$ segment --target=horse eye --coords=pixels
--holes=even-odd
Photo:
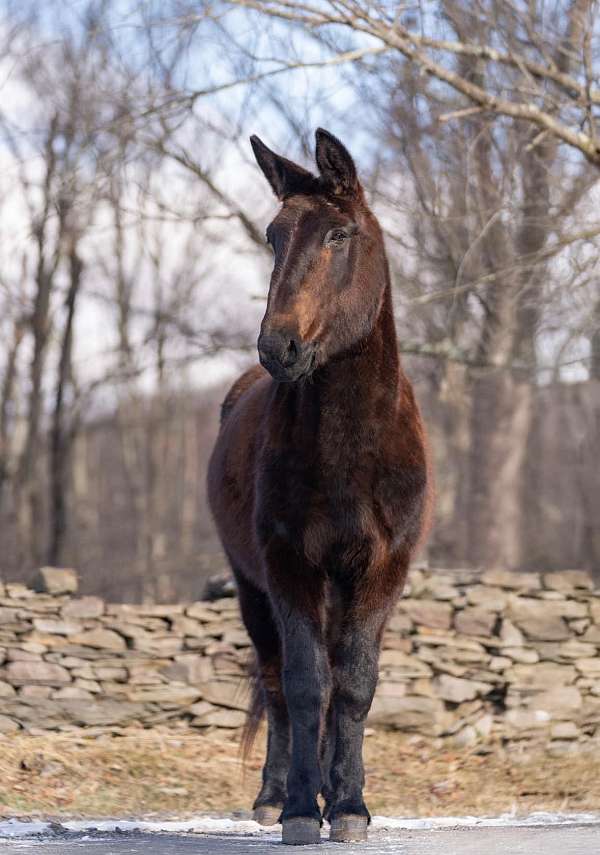
[[[326,243],[335,243],[340,244],[344,242],[349,236],[346,232],[340,229],[333,229],[327,236]]]

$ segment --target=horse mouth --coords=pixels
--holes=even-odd
[[[283,365],[277,360],[264,359],[260,355],[260,361],[263,366],[277,382],[292,384],[308,379],[313,373],[317,366],[317,348],[313,346],[303,359],[298,361],[290,366]]]

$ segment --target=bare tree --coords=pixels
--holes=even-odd
[[[534,488],[555,490],[556,479],[531,466],[539,448],[563,449],[544,430],[542,410],[552,400],[554,423],[562,409],[594,426],[590,401],[543,389],[541,383],[589,364],[589,377],[600,378],[598,241],[600,229],[593,202],[598,173],[597,10],[593,2],[562,0],[547,3],[441,0],[422,8],[344,0],[314,4],[272,0],[227,0],[216,4],[179,0],[155,6],[91,0],[75,10],[50,0],[54,18],[49,31],[36,2],[3,5],[14,80],[28,94],[30,110],[15,112],[8,97],[0,116],[15,167],[1,176],[4,193],[17,199],[24,230],[1,243],[6,256],[0,284],[0,493],[3,542],[13,543],[14,513],[19,518],[20,573],[29,572],[37,560],[71,561],[98,573],[98,585],[110,590],[109,567],[131,567],[126,596],[165,600],[192,589],[202,544],[214,545],[199,486],[216,422],[217,391],[191,395],[207,359],[216,354],[251,352],[263,294],[259,284],[248,295],[249,270],[269,272],[262,223],[272,201],[254,191],[245,136],[266,122],[273,145],[308,152],[315,123],[355,138],[370,193],[388,233],[402,348],[415,362],[439,460],[441,513],[433,544],[437,560],[520,565],[532,541],[545,567],[553,563],[530,531],[547,529]],[[589,515],[597,493],[581,462],[578,485],[565,488]],[[598,555],[593,535],[572,553]],[[581,442],[581,461],[589,459],[596,439]]]
[[[47,555],[49,563],[56,564],[60,563],[67,525],[67,506],[68,482],[74,435],[77,425],[75,421],[70,425],[65,424],[68,392],[73,383],[73,371],[72,360],[74,325],[77,303],[82,283],[83,265],[78,253],[76,238],[72,238],[71,244],[68,249],[69,271],[69,283],[65,299],[64,311],[65,315],[62,334],[50,433],[50,445],[49,450],[50,460],[49,543]]]
[[[460,119],[480,112],[529,122],[538,129],[536,144],[547,136],[555,137],[581,153],[594,165],[600,165],[600,145],[598,139],[598,108],[600,104],[600,91],[597,86],[598,4],[593,0],[556,0],[554,4],[503,3],[498,0],[478,0],[474,3],[440,3],[436,9],[367,3],[362,0],[347,0],[319,4],[294,2],[290,0],[228,0],[233,5],[255,10],[266,16],[299,24],[312,34],[336,27],[369,41],[364,53],[397,52],[443,84],[463,96],[472,106],[453,111],[445,120]],[[474,20],[487,21],[489,41],[463,39],[452,30],[452,15],[458,10]],[[455,63],[464,58],[472,59],[480,69],[486,68],[485,80],[473,78]],[[510,89],[502,85],[506,78],[500,76],[495,86],[494,71],[498,67],[511,77]],[[356,60],[345,51],[337,56],[338,61]]]
[[[468,448],[468,466],[456,482],[464,515],[462,555],[474,563],[516,564],[531,520],[523,521],[523,482],[532,427],[532,398],[541,369],[540,345],[558,315],[576,333],[566,335],[572,347],[583,338],[578,307],[566,309],[564,291],[580,289],[591,273],[574,264],[569,278],[558,274],[557,257],[571,241],[586,241],[600,234],[598,223],[578,230],[575,217],[596,179],[600,156],[597,144],[599,94],[594,87],[599,27],[596,4],[577,0],[546,5],[442,0],[429,10],[353,2],[313,4],[272,0],[234,0],[228,5],[255,11],[262,22],[275,21],[301,31],[321,49],[321,60],[302,62],[283,51],[262,62],[258,50],[247,51],[253,62],[239,77],[214,85],[212,92],[247,81],[268,81],[301,67],[354,64],[363,103],[378,104],[383,143],[392,145],[397,161],[387,166],[409,167],[400,180],[402,194],[409,196],[413,210],[404,207],[396,235],[406,226],[413,236],[414,268],[398,265],[400,290],[410,281],[412,299],[404,300],[403,323],[408,312],[418,334],[404,345],[406,351],[436,356],[444,364],[436,379],[443,384],[451,361],[467,366],[455,400],[471,400],[470,412],[462,410],[459,444]],[[204,12],[189,6],[181,19],[198,25]],[[385,187],[380,197],[392,215],[397,206]],[[588,324],[590,342],[595,330]],[[567,345],[558,349],[565,358]]]
[[[403,324],[411,322],[418,340],[427,342],[431,351],[446,357],[434,377],[438,391],[447,398],[457,414],[435,447],[448,450],[439,468],[446,479],[440,533],[447,554],[451,537],[456,556],[477,564],[518,564],[532,524],[523,500],[528,444],[532,429],[532,398],[539,371],[539,344],[557,308],[554,266],[565,232],[576,230],[573,216],[598,178],[598,173],[585,161],[575,165],[561,155],[556,139],[549,138],[532,145],[532,131],[522,122],[495,126],[490,116],[472,112],[452,128],[442,119],[461,107],[457,96],[397,57],[390,57],[371,70],[363,70],[362,97],[379,105],[379,117],[386,144],[387,175],[395,166],[400,189],[381,188],[380,197],[392,219],[404,225],[389,229],[395,244]],[[480,42],[492,37],[492,23],[468,14],[462,4],[444,3],[447,24],[461,41]],[[484,85],[485,70],[468,54],[457,59],[459,73]],[[460,449],[469,449],[462,472],[447,464],[450,456],[460,456]],[[382,96],[384,80],[392,88],[392,98]],[[461,372],[450,364],[458,359],[469,369]],[[577,274],[573,271],[568,288],[577,285]],[[569,323],[578,321],[573,311]]]

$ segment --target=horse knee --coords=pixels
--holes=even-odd
[[[338,707],[349,714],[354,720],[361,720],[366,718],[371,706],[374,695],[374,690],[367,690],[359,691],[354,690],[341,692],[338,703]]]
[[[366,717],[370,709],[375,692],[377,681],[377,672],[371,673],[370,671],[362,674],[343,672],[337,675],[336,685],[334,693],[334,701],[336,709],[347,714],[355,720],[360,720]]]
[[[297,672],[287,668],[284,672],[284,686],[285,696],[289,709],[293,711],[296,716],[308,717],[319,716],[326,693],[326,687],[313,679],[303,679]]]

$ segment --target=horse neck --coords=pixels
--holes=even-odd
[[[363,435],[373,436],[376,431],[395,419],[401,394],[404,376],[400,363],[393,313],[390,283],[386,282],[381,305],[375,324],[370,332],[351,353],[330,361],[318,373],[314,381],[315,391],[318,397],[320,416],[319,442],[343,442],[343,437],[357,438]]]

